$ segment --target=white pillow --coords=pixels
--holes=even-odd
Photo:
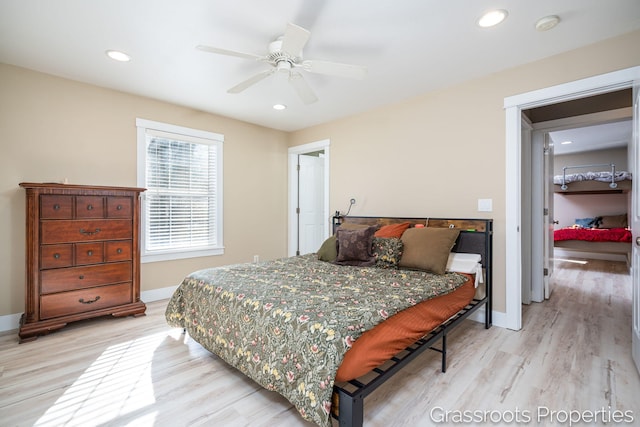
[[[481,255],[477,254],[459,253],[449,253],[446,269],[447,272],[455,272],[471,274],[475,274],[475,287],[477,287],[479,283],[483,283],[482,265],[480,263],[481,259]]]

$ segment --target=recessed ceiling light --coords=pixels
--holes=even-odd
[[[500,23],[505,20],[508,15],[508,11],[501,9],[497,10],[493,10],[486,13],[479,18],[476,24],[484,28],[492,27]]]
[[[287,106],[283,104],[275,104],[274,106],[273,104],[273,109],[278,110],[283,110],[287,108]]]
[[[572,143],[572,141],[565,141],[561,142],[561,145],[567,145]]]
[[[536,23],[535,26],[536,30],[541,31],[545,31],[549,30],[553,28],[560,22],[560,18],[556,15],[550,15],[539,19]]]
[[[108,50],[104,53],[112,59],[118,61],[123,62],[127,62],[131,59],[129,55],[123,52],[115,50]]]

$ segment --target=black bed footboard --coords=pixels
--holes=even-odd
[[[387,380],[427,349],[435,350],[441,353],[441,369],[444,374],[446,370],[446,357],[447,353],[446,344],[447,334],[473,313],[485,305],[485,328],[491,328],[491,315],[488,302],[488,296],[480,300],[475,299],[468,305],[455,315],[426,336],[410,346],[379,367],[375,368],[369,373],[357,379],[334,385],[334,406],[338,409],[331,412],[332,416],[338,420],[340,426],[357,427],[363,426],[364,412],[364,399]],[[433,347],[441,339],[440,348]]]

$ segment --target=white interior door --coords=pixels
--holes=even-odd
[[[299,185],[299,174],[298,169],[299,159],[299,155],[323,152],[323,163],[324,167],[323,178],[322,200],[317,201],[322,204],[323,213],[322,218],[323,223],[322,230],[322,239],[326,239],[331,233],[329,207],[329,202],[330,190],[329,186],[330,176],[330,140],[326,139],[288,148],[288,179],[289,183],[288,198],[288,256],[294,256],[300,253],[300,243],[299,232],[300,228],[299,217],[299,198],[300,194],[307,195],[306,188],[301,189]],[[314,249],[314,251],[318,249],[320,245]]]
[[[324,156],[320,154],[313,155],[301,154],[298,159],[299,163],[298,186],[299,197],[298,198],[299,250],[299,255],[316,252],[324,241],[324,228],[325,223],[324,212]]]
[[[633,289],[632,326],[632,356],[639,373],[640,371],[640,185],[638,181],[640,174],[640,82],[635,80],[633,90],[633,138],[630,147],[630,164],[634,180],[632,192],[632,219],[631,224],[633,237],[634,241],[632,245],[632,285]]]
[[[545,133],[544,142],[544,200],[543,221],[544,225],[543,264],[544,299],[549,299],[553,286],[553,281],[550,279],[553,272],[553,266],[554,226],[553,222],[554,214],[554,189],[553,185],[554,163],[554,155],[553,142],[550,137],[549,133]]]
[[[523,241],[531,243],[522,246],[522,263],[521,267],[522,277],[521,289],[522,303],[529,305],[532,301],[532,268],[536,261],[533,256],[532,227],[533,198],[532,191],[532,164],[531,159],[533,156],[532,131],[532,124],[526,115],[522,113],[521,122],[521,149],[523,153],[522,158],[522,199],[521,222],[521,234]]]
[[[531,264],[530,273],[531,277],[530,286],[530,296],[532,302],[543,302],[545,297],[544,286],[545,253],[546,231],[544,212],[546,208],[545,199],[546,177],[545,141],[547,137],[545,131],[534,130],[531,135],[531,150],[530,154],[531,180],[529,187],[531,196],[530,213],[522,213],[522,218],[530,217],[530,222],[523,222],[523,227],[530,226],[530,230],[523,230],[522,239],[529,235]],[[526,193],[527,183],[523,183],[523,198]],[[523,257],[526,252],[523,247]]]

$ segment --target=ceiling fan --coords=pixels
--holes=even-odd
[[[262,71],[229,89],[227,93],[239,93],[278,71],[288,74],[288,80],[304,103],[309,104],[316,102],[318,98],[306,81],[300,71],[348,78],[363,79],[367,71],[365,67],[354,65],[318,60],[303,60],[302,51],[310,36],[310,32],[302,27],[289,23],[286,28],[284,35],[271,42],[268,47],[268,54],[263,56],[203,45],[197,45],[197,49],[207,52],[250,59],[261,62],[265,62],[271,65],[269,69]]]

